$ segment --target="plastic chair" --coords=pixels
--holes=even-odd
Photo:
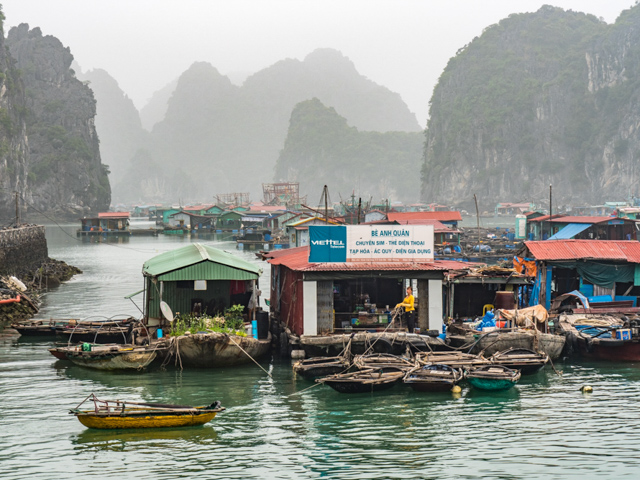
[[[483,308],[483,317],[489,311],[494,310],[494,308],[495,308],[493,304],[485,304]]]

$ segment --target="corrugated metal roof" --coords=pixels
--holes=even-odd
[[[570,223],[564,227],[554,235],[547,240],[570,239],[585,230],[594,225],[590,223]]]
[[[615,217],[607,216],[562,216],[560,217],[554,218],[550,221],[554,223],[563,223],[586,224],[595,224],[605,222],[616,219]]]
[[[289,226],[300,226],[300,225],[308,223],[312,221],[318,221],[324,223],[322,224],[340,225],[336,222],[331,220],[331,219],[327,221],[323,217],[313,216],[314,217],[307,218],[294,223],[289,224]]]
[[[544,215],[531,219],[527,219],[528,224],[529,223],[542,222],[548,222],[550,217],[550,215],[546,214],[548,215]],[[558,218],[564,217],[564,215],[558,214],[553,214],[551,217],[555,219]],[[536,213],[538,212],[534,212],[532,213]]]
[[[114,219],[123,218],[129,218],[131,213],[127,212],[100,212],[102,213],[98,213],[98,218],[110,218]]]
[[[309,247],[299,247],[297,248],[271,252],[265,256],[271,265],[282,265],[294,271],[314,272],[349,271],[437,271],[458,270],[471,267],[468,263],[464,262],[450,261],[436,261],[432,263],[383,262],[370,262],[320,263],[309,263]]]
[[[387,218],[392,221],[397,221],[423,219],[437,220],[442,222],[449,221],[459,221],[463,220],[459,211],[435,211],[433,212],[390,212],[387,214]]]
[[[231,254],[215,248],[197,243],[193,243],[184,247],[158,255],[143,264],[143,275],[157,277],[163,280],[193,280],[197,279],[210,280],[242,280],[248,274],[250,279],[258,277],[262,271],[259,267]]]
[[[640,241],[588,240],[547,240],[545,241],[528,241],[524,243],[534,257],[538,260],[556,261],[563,260],[593,259],[598,260],[604,260],[623,261],[631,263],[640,263]]]

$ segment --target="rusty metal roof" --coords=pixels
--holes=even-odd
[[[437,220],[441,222],[452,221],[459,221],[463,220],[459,211],[434,211],[432,212],[389,212],[386,217],[391,221],[396,221],[400,222],[410,220],[424,219],[425,220]]]
[[[129,212],[100,212],[102,213],[98,213],[98,218],[113,219],[118,219],[127,218],[131,217]]]
[[[263,256],[273,265],[282,265],[294,271],[314,272],[349,271],[438,271],[459,270],[476,266],[465,262],[447,260],[437,261],[430,263],[386,262],[356,262],[334,263],[309,263],[309,247],[305,246],[286,250],[273,251]]]
[[[550,221],[554,223],[571,223],[592,224],[596,224],[613,220],[620,220],[615,217],[607,216],[562,216],[560,217],[554,218]]]
[[[556,261],[565,260],[578,260],[582,259],[619,261],[633,263],[640,263],[640,242],[634,240],[628,241],[606,240],[548,240],[544,241],[528,241],[524,243],[534,257],[538,260]]]

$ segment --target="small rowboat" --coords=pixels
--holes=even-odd
[[[65,327],[69,324],[69,320],[60,320],[50,319],[49,321],[41,320],[11,324],[11,327],[18,331],[22,337],[32,337],[36,336],[41,337],[52,337],[57,335],[57,328]]]
[[[296,362],[293,366],[293,371],[298,375],[308,380],[314,380],[317,378],[333,375],[346,372],[350,368],[351,364],[347,358],[340,356],[336,357],[314,357]]]
[[[421,392],[448,391],[463,378],[463,372],[459,369],[447,365],[439,364],[432,364],[415,368],[407,372],[403,380],[405,384],[410,386],[413,390]]]
[[[517,370],[513,370],[501,365],[481,365],[483,366],[473,367],[465,372],[465,377],[473,387],[483,390],[493,390],[491,391],[507,390],[513,387],[521,377],[521,373]]]
[[[492,363],[502,365],[514,370],[519,370],[524,375],[535,373],[543,367],[549,360],[549,356],[544,353],[536,353],[535,351],[523,348],[512,348],[495,354],[489,358]]]
[[[358,355],[354,357],[353,363],[359,370],[367,370],[371,369],[382,370],[386,372],[400,371],[405,372],[415,367],[415,363],[404,357],[390,354],[378,353],[380,354]]]
[[[441,364],[460,369],[489,364],[489,360],[480,355],[471,354],[452,351],[454,352],[420,352],[416,354],[416,359],[418,363],[422,365],[437,364]]]
[[[122,370],[131,369],[140,370],[150,365],[156,358],[159,353],[165,352],[167,349],[165,342],[159,342],[151,345],[142,346],[126,345],[102,345],[88,344],[50,349],[51,353],[59,359],[62,353],[67,361],[69,360],[75,364],[84,367],[102,370]],[[89,345],[90,350],[83,348],[85,345]]]
[[[101,400],[92,394],[68,413],[75,415],[82,424],[89,428],[104,429],[143,428],[176,427],[202,425],[210,421],[219,413],[225,410],[217,401],[208,406],[192,406],[129,402],[118,400],[113,401]],[[88,400],[93,400],[94,408],[89,410],[80,410],[81,406]]]
[[[340,393],[369,393],[389,389],[401,380],[404,375],[402,371],[385,372],[371,369],[357,372],[343,374],[339,374],[323,378],[317,379],[316,382],[328,385]]]

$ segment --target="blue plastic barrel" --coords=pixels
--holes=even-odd
[[[251,322],[252,326],[252,337],[256,339],[258,339],[258,325],[257,320],[254,320]]]
[[[158,339],[163,338],[163,333],[162,329],[158,328],[156,332],[157,333],[157,337]]]

